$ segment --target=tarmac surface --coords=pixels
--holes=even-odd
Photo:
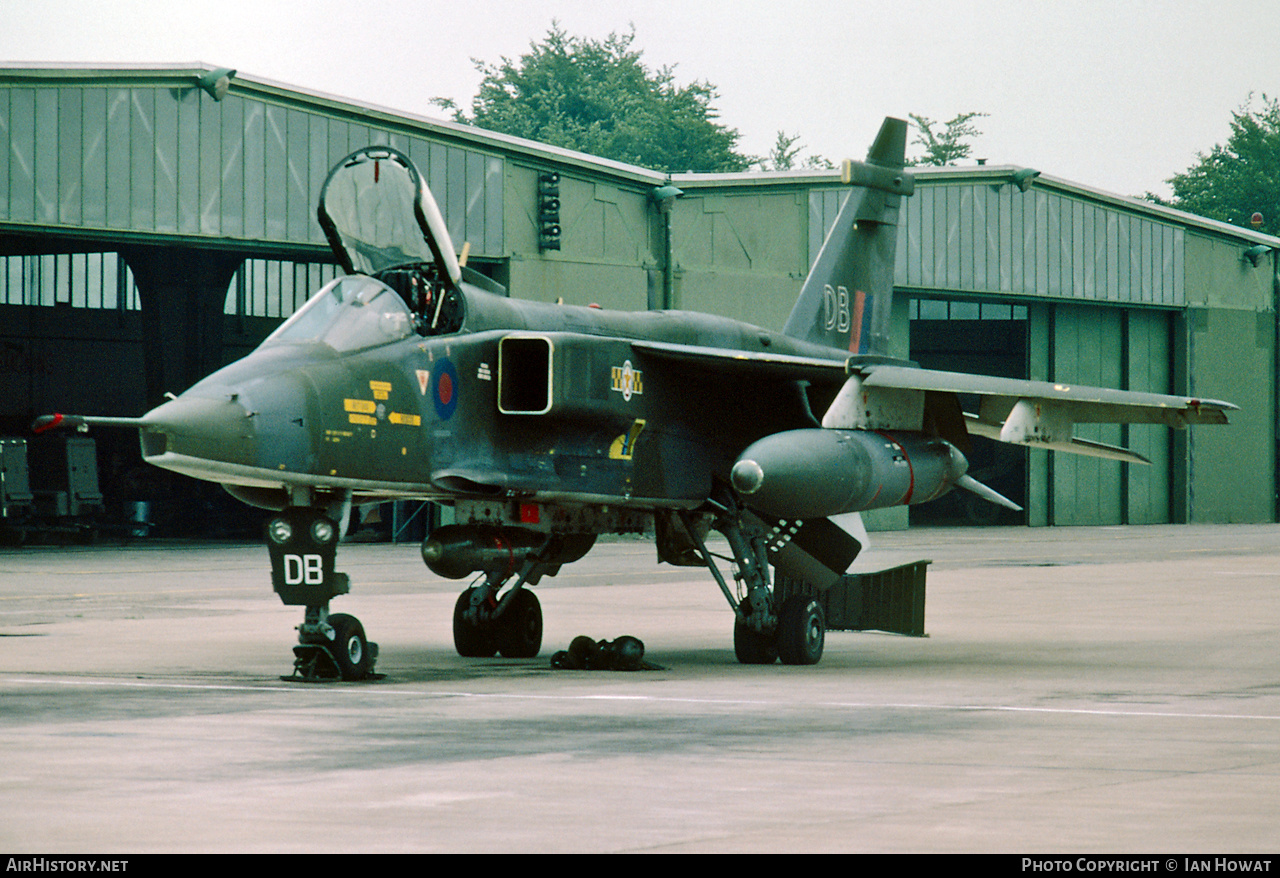
[[[355,614],[381,648],[377,683],[284,683],[301,609],[282,606],[271,591],[265,547],[139,541],[127,546],[27,547],[0,551],[0,851],[13,854],[189,852],[746,852],[1267,853],[1280,848],[1280,525],[1030,529],[924,529],[875,535],[864,568],[930,557],[925,638],[830,631],[822,664],[812,667],[740,666],[733,657],[729,607],[705,570],[657,565],[650,541],[608,542],[536,588],[546,616],[543,655],[533,660],[463,660],[451,646],[451,610],[461,585],[426,572],[415,545],[343,545],[338,558],[354,587],[333,609]],[[548,657],[580,633],[599,639],[634,634],[663,670],[630,673],[552,671]]]

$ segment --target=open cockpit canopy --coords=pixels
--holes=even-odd
[[[337,258],[348,273],[373,275],[393,267],[417,264],[435,265],[440,283],[455,285],[461,280],[461,268],[439,208],[417,169],[406,155],[390,147],[371,145],[353,153],[334,166],[321,191],[317,217]]]

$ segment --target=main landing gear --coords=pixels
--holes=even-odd
[[[466,657],[489,658],[500,652],[504,658],[532,658],[537,656],[541,647],[543,624],[540,602],[533,593],[522,588],[508,592],[502,601],[495,600],[489,593],[493,590],[482,585],[466,589],[459,597],[455,605],[453,617],[453,632],[455,647],[459,655]]]
[[[435,530],[422,546],[423,560],[435,574],[458,580],[477,572],[483,575],[479,583],[463,591],[454,606],[453,631],[456,651],[464,657],[490,658],[497,652],[507,658],[533,658],[540,652],[543,628],[542,613],[538,598],[525,587],[536,583],[545,575],[555,575],[561,565],[581,558],[595,542],[594,533],[548,534],[513,526],[468,524],[446,526]],[[503,586],[514,577],[514,584],[503,593]]]
[[[273,587],[285,604],[304,606],[304,622],[298,627],[299,643],[295,648],[294,678],[310,681],[341,679],[351,681],[373,678],[378,645],[369,641],[359,620],[348,614],[330,614],[328,608],[330,598],[349,592],[349,580],[346,574],[333,571],[340,528],[323,510],[311,507],[295,506],[285,508],[267,524],[267,539],[272,565]]]
[[[820,662],[825,646],[825,615],[821,604],[812,597],[793,594],[777,607],[770,585],[768,558],[766,547],[767,532],[728,499],[710,525],[723,534],[729,543],[734,567],[738,594],[729,588],[701,537],[698,523],[690,513],[681,513],[681,519],[703,562],[709,569],[735,613],[734,645],[736,658],[743,664],[771,664],[779,660],[788,665],[812,665]]]

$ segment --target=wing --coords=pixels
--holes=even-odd
[[[1100,388],[1067,383],[1025,380],[922,369],[906,362],[870,357],[832,359],[767,352],[747,352],[668,343],[636,342],[632,346],[653,356],[681,362],[690,366],[826,384],[844,383],[822,419],[823,426],[847,429],[932,431],[965,450],[969,435],[978,435],[1008,443],[1131,462],[1148,462],[1142,456],[1126,449],[1075,437],[1072,432],[1076,423],[1119,423],[1162,424],[1179,430],[1193,424],[1225,424],[1237,406],[1220,400]],[[973,395],[979,398],[977,413],[960,413],[959,395]]]
[[[842,383],[847,373],[847,355],[843,356],[837,351],[832,351],[834,358],[826,358],[777,352],[758,352],[676,343],[633,340],[630,347],[654,358],[685,365],[695,369],[706,369],[718,372],[770,377],[780,380],[814,380],[837,384]]]
[[[1180,430],[1192,424],[1224,424],[1235,405],[1218,400],[1110,389],[1062,383],[1002,378],[889,365],[870,365],[852,374],[823,421],[824,426],[862,426],[883,430],[891,420],[897,429],[922,429],[928,413],[929,399],[955,400],[962,394],[979,396],[978,412],[964,414],[964,434],[980,435],[1007,443],[1144,464],[1148,460],[1127,449],[1074,437],[1073,432],[1076,423],[1162,424]],[[920,428],[900,423],[912,420],[918,410],[922,414]],[[938,431],[943,437],[960,444],[944,430]]]
[[[1183,428],[1191,424],[1226,424],[1226,411],[1237,410],[1237,406],[1225,401],[1092,387],[1072,384],[1001,378],[887,365],[872,365],[865,368],[864,386],[979,395],[982,399],[977,420],[985,425],[998,426],[1006,422],[1020,401],[1033,401],[1048,411],[1060,413],[1075,423],[1161,423],[1174,428]]]

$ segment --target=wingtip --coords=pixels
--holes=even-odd
[[[1224,411],[1240,411],[1239,406],[1226,401],[1210,399],[1188,398],[1187,403],[1188,407],[1198,410],[1209,409],[1216,409]]]

